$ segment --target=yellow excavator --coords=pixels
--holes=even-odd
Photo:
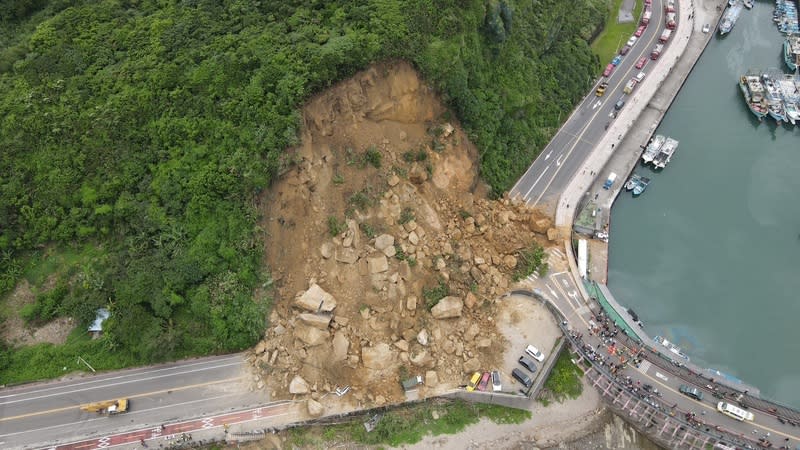
[[[82,405],[80,409],[84,411],[107,415],[112,415],[124,413],[128,411],[129,403],[128,399],[117,399],[115,400],[110,400]]]

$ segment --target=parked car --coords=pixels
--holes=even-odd
[[[679,385],[679,391],[683,394],[695,399],[695,400],[702,401],[703,397],[703,393],[697,388],[686,385]]]
[[[540,362],[544,361],[544,356],[542,352],[538,350],[535,346],[531,345],[527,345],[525,352],[536,360]]]
[[[609,63],[606,67],[603,73],[603,76],[606,77],[610,76],[613,72],[615,68],[615,67],[613,64]]]
[[[619,54],[624,56],[625,55],[630,51],[631,47],[630,45],[625,45],[620,49]]]
[[[630,47],[634,46],[637,40],[637,36],[631,36],[627,42],[626,46],[627,45]]]
[[[516,368],[512,370],[512,377],[518,381],[526,388],[530,388],[532,385],[532,381],[524,372]]]
[[[647,57],[641,57],[637,62],[635,66],[638,69],[642,69],[646,64],[648,60]]]
[[[663,50],[663,44],[659,44],[655,46],[650,55],[650,59],[653,60],[657,60]]]
[[[481,378],[481,373],[479,372],[474,372],[466,388],[467,391],[470,392],[474,391],[478,383],[480,382]]]
[[[641,37],[643,34],[646,28],[646,25],[642,25],[640,26],[639,26],[634,34],[634,36],[639,37]]]
[[[617,111],[621,110],[623,108],[625,104],[625,100],[622,98],[621,98],[615,103],[614,108],[614,110]]]
[[[626,84],[623,89],[623,93],[628,94],[632,93],[635,87],[638,82],[635,78],[631,78]]]
[[[494,392],[498,392],[502,390],[502,386],[499,371],[496,370],[491,372],[492,389]]]
[[[482,391],[486,391],[489,383],[490,381],[491,376],[489,372],[484,372],[486,373],[483,373],[482,377],[478,385],[477,390]]]
[[[635,77],[635,78],[639,83],[642,82],[646,75],[646,73],[644,72],[639,72]]]
[[[526,356],[521,356],[518,360],[519,364],[526,368],[526,369],[532,373],[533,373],[537,370],[536,366],[534,362],[528,358],[524,357]]]
[[[602,97],[604,94],[608,86],[608,82],[602,82],[597,88],[595,93],[597,97]]]
[[[618,55],[612,59],[611,65],[612,63],[615,67],[617,66],[621,63],[622,59],[622,57]]]

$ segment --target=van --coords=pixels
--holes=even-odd
[[[512,377],[518,381],[526,388],[530,388],[532,385],[532,380],[523,372],[519,369],[516,368],[512,370]]]
[[[717,405],[717,410],[722,413],[731,417],[739,421],[750,421],[754,420],[754,414],[750,412],[725,402],[719,402]]]
[[[518,360],[519,364],[526,368],[527,369],[532,373],[534,373],[537,369],[537,368],[534,362],[524,356],[520,356]]]

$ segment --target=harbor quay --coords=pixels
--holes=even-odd
[[[606,286],[608,274],[608,240],[612,207],[658,126],[711,39],[727,5],[725,0],[688,0],[677,3],[680,19],[671,44],[628,101],[626,106],[607,126],[607,132],[589,155],[561,195],[556,208],[555,223],[561,237],[571,236],[565,247],[579,292],[588,307],[613,319],[614,327],[626,330],[619,339],[643,350],[643,359],[648,366],[655,366],[663,374],[668,374],[690,384],[714,393],[714,397],[758,411],[782,424],[800,425],[800,412],[790,407],[761,398],[758,389],[716,370],[699,367],[680,357],[681,351],[665,341],[647,336],[633,313],[620,305]],[[576,253],[571,245],[579,239],[591,240],[592,260],[604,263],[591,265],[589,272],[578,273]],[[740,435],[741,442],[751,441],[748,445],[759,446],[768,444],[769,431],[760,440],[755,429],[752,436]],[[631,411],[627,415],[624,407],[620,416],[635,426],[643,424]],[[671,447],[701,448],[693,445],[706,445],[708,440],[693,441],[692,444],[672,442]],[[637,428],[658,441],[662,431],[645,426]],[[615,409],[620,406],[616,397],[605,394],[615,391],[604,387],[603,394]],[[794,438],[794,432],[788,431],[781,437]],[[603,383],[595,381],[597,388]]]

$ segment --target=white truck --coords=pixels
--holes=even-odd
[[[615,181],[617,177],[617,173],[611,172],[608,177],[603,186],[604,187],[602,188],[607,190],[612,186]]]

